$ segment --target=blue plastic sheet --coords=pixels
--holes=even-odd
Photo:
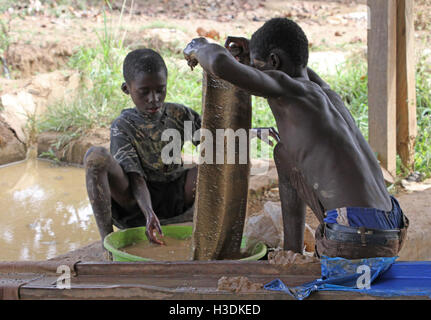
[[[279,279],[274,280],[264,286],[266,290],[282,291],[287,293],[299,300],[303,300],[316,291],[352,291],[377,296],[389,297],[398,296],[427,296],[431,298],[431,261],[399,262],[394,262],[398,257],[382,258],[372,258],[356,260],[349,260],[341,258],[331,258],[323,256],[321,259],[321,278],[311,282],[295,287],[288,287]]]

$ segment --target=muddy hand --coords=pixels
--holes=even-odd
[[[183,51],[184,56],[187,61],[188,65],[190,66],[192,70],[198,64],[198,60],[196,58],[196,54],[199,49],[204,45],[208,44],[208,42],[206,39],[201,37],[202,38],[196,38],[191,41],[186,47]]]
[[[154,213],[150,213],[147,218],[146,231],[146,235],[150,243],[155,243],[160,245],[164,245],[165,243],[157,238],[157,232],[163,238],[163,234],[161,228],[160,223],[157,217]]]
[[[238,37],[228,36],[225,42],[225,47],[235,58],[237,60],[242,63],[247,64],[249,64],[250,59],[249,56],[250,55],[249,48],[249,40],[245,38],[241,37]]]

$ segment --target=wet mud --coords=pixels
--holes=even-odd
[[[227,164],[227,139],[222,140],[223,149],[219,149],[216,138],[205,146],[204,151],[201,143],[201,151],[207,152],[206,146],[213,149],[213,164],[205,162],[198,167],[198,174],[194,216],[193,255],[193,260],[220,260],[232,255],[239,253],[241,243],[247,204],[248,182],[250,167],[248,144],[248,133],[251,126],[251,99],[250,95],[229,83],[214,77],[204,72],[203,85],[203,117],[202,127],[210,131],[213,137],[217,137],[216,129],[244,129],[247,133],[246,164],[240,164],[240,144],[239,139],[235,139],[235,164]],[[220,150],[224,151],[224,162],[217,161],[220,154]]]
[[[222,290],[237,293],[249,293],[258,291],[263,289],[263,284],[250,281],[247,277],[240,276],[234,277],[230,277],[222,276],[218,281],[217,290],[220,291]]]

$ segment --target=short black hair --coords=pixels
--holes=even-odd
[[[273,18],[267,22],[253,34],[250,43],[250,50],[254,51],[259,59],[266,60],[271,51],[276,48],[280,49],[287,53],[296,65],[306,67],[308,62],[308,40],[304,32],[296,22],[286,18]]]
[[[160,54],[151,49],[145,48],[143,49],[137,49],[132,51],[127,54],[123,63],[123,72],[124,80],[128,83],[134,80],[136,74],[141,72],[148,73],[156,73],[162,70],[167,74],[168,73],[166,65],[163,59]]]

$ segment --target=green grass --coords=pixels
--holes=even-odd
[[[357,124],[364,136],[368,139],[368,107],[367,66],[366,59],[354,59],[354,62],[348,62],[338,68],[338,72],[334,75],[322,76],[331,86],[340,95],[355,119]],[[431,71],[431,66],[426,61],[426,57],[421,57],[417,65],[416,72],[416,88],[417,110],[417,126],[418,130],[415,147],[415,166],[414,170],[422,173],[427,177],[431,176]],[[400,158],[397,157],[397,175],[403,175]]]
[[[337,72],[334,74],[320,76],[330,85],[332,89],[339,94],[355,120],[357,125],[366,139],[368,139],[368,89],[367,64],[365,60],[360,58],[358,59],[350,59],[337,67]]]
[[[91,79],[92,86],[88,88],[82,88],[77,98],[70,102],[62,102],[49,106],[47,111],[42,118],[37,121],[37,131],[54,131],[63,132],[68,137],[76,137],[93,128],[108,127],[124,108],[133,107],[129,96],[122,93],[120,86],[123,81],[122,72],[122,63],[125,56],[131,49],[123,45],[122,41],[113,35],[121,35],[120,29],[114,30],[111,23],[105,19],[104,27],[99,33],[99,43],[94,47],[81,47],[71,58],[69,64],[70,68],[79,70],[83,78]],[[347,60],[355,62],[347,62],[339,67],[335,75],[321,75],[342,98],[364,136],[368,139],[368,114],[367,63],[363,57]],[[180,103],[186,105],[201,114],[202,90],[202,69],[198,67],[191,71],[180,53],[163,48],[160,52],[164,58],[169,70],[166,101]],[[416,83],[417,97],[418,132],[416,145],[415,170],[422,172],[427,176],[431,176],[431,77],[430,68],[422,57],[417,67]],[[265,99],[254,96],[252,100],[253,108],[252,127],[267,127],[276,126],[272,113]],[[397,173],[401,174],[400,162],[398,158],[398,166]],[[158,27],[165,24],[155,24],[146,27]]]

